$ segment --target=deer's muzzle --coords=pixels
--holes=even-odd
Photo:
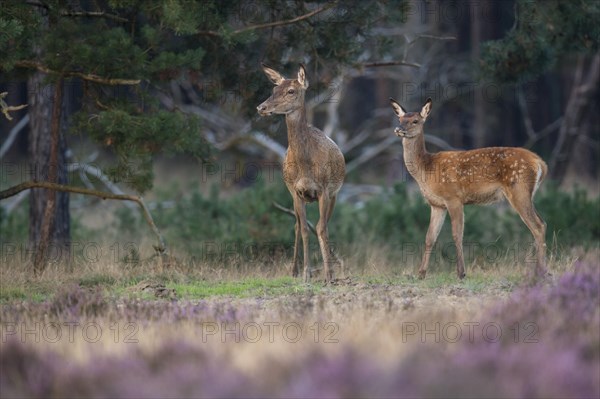
[[[266,104],[266,102],[264,102],[257,107],[257,112],[258,110],[259,115],[264,116],[268,116],[273,114],[273,112],[267,110],[268,108]]]
[[[412,138],[417,136],[417,134],[409,134],[408,130],[404,129],[402,126],[394,129],[394,133],[399,137],[404,138]]]
[[[406,137],[406,131],[399,127],[398,127],[394,129],[394,133],[398,136],[403,138]]]

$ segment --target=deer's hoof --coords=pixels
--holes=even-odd
[[[424,279],[426,275],[426,271],[424,270],[420,270],[418,273],[418,277],[421,281],[422,280]]]
[[[466,274],[465,272],[461,272],[463,273],[458,273],[458,277],[461,281],[462,280],[465,278]]]

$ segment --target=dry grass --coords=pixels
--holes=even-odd
[[[409,364],[419,348],[435,347],[436,354],[464,350],[469,338],[469,326],[473,326],[474,339],[481,341],[484,324],[495,323],[501,324],[504,335],[514,334],[503,318],[494,319],[494,309],[507,302],[524,279],[527,270],[511,263],[492,268],[470,267],[467,279],[459,283],[452,271],[434,272],[423,281],[414,279],[411,274],[396,271],[397,265],[377,263],[375,253],[363,273],[337,285],[305,284],[288,277],[283,267],[274,270],[265,268],[216,269],[214,265],[177,263],[166,270],[151,261],[130,269],[111,262],[80,266],[51,265],[42,276],[34,278],[23,272],[24,265],[8,265],[2,269],[1,287],[4,304],[0,317],[3,344],[15,338],[39,353],[56,353],[72,364],[88,367],[102,358],[126,359],[129,353],[144,353],[147,359],[168,356],[164,351],[171,343],[184,344],[184,352],[190,351],[227,366],[227,372],[239,373],[253,381],[268,381],[271,385],[301,377],[286,374],[314,361],[315,353],[320,362],[330,359],[336,365],[351,352],[360,359],[376,360],[378,367],[396,369],[402,364]],[[210,290],[220,283],[224,290],[218,294],[201,299],[191,294],[175,302],[129,294],[126,288],[134,286],[142,279],[157,281],[184,292],[186,287],[200,286]],[[573,268],[574,256],[551,262],[555,284],[559,275]],[[268,282],[279,284],[281,289],[275,294],[256,294],[255,288]],[[32,301],[6,298],[6,290],[23,290]],[[578,257],[583,261],[596,261],[599,254],[596,250]],[[248,290],[241,293],[235,289],[243,282]],[[457,326],[461,331],[461,337],[454,341]],[[278,386],[269,386],[270,392],[280,392]],[[62,334],[56,339],[57,325]]]
[[[0,300],[5,301],[28,299],[41,300],[47,298],[64,286],[77,285],[90,287],[99,286],[111,293],[121,294],[124,289],[143,281],[162,283],[173,288],[198,285],[206,286],[225,285],[231,282],[263,282],[280,279],[288,286],[290,294],[301,287],[304,291],[307,287],[319,289],[323,287],[318,274],[311,285],[306,286],[300,280],[288,278],[291,270],[291,259],[280,259],[266,263],[256,262],[239,262],[233,266],[226,267],[214,262],[188,260],[174,258],[171,265],[165,267],[155,258],[129,263],[114,260],[112,255],[90,262],[84,262],[77,259],[69,264],[61,263],[49,263],[42,276],[33,276],[30,264],[19,260],[9,262],[0,268]],[[527,279],[532,268],[508,256],[492,264],[480,264],[475,261],[467,265],[467,278],[462,282],[458,281],[454,273],[454,265],[449,263],[432,264],[427,278],[422,281],[414,279],[418,258],[403,264],[391,262],[386,258],[386,248],[373,247],[359,260],[355,254],[348,254],[345,260],[345,276],[340,271],[336,271],[338,277],[349,277],[355,284],[372,283],[414,287],[430,290],[443,287],[454,286],[477,292],[494,291],[497,286],[506,287],[500,290],[507,292]],[[600,253],[598,249],[585,252],[581,249],[573,249],[570,253],[557,258],[549,256],[548,268],[557,276],[570,269],[577,259],[592,259]],[[227,294],[225,286],[223,294]]]

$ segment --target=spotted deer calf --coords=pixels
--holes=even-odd
[[[345,175],[345,162],[343,154],[336,144],[320,130],[307,123],[305,103],[305,95],[308,85],[304,66],[300,66],[296,79],[286,79],[277,71],[263,65],[263,71],[275,86],[271,96],[256,108],[261,116],[276,114],[285,114],[288,134],[288,146],[283,165],[283,173],[284,181],[293,199],[294,212],[296,216],[293,276],[298,276],[300,236],[302,240],[303,248],[304,281],[308,281],[311,272],[309,254],[309,227],[306,216],[305,204],[317,201],[319,209],[319,219],[316,229],[324,264],[325,281],[332,281],[333,271],[330,265],[340,262],[330,249],[327,224],[333,212],[337,195],[342,185]]]
[[[436,153],[427,152],[424,139],[424,124],[433,107],[430,97],[419,112],[406,112],[398,102],[391,98],[389,99],[401,125],[394,131],[402,139],[404,159],[407,169],[418,184],[423,195],[431,208],[430,222],[426,236],[425,250],[419,270],[419,278],[425,277],[430,256],[444,221],[447,212],[450,214],[453,238],[455,242],[457,254],[457,274],[460,279],[465,277],[462,241],[463,237],[464,219],[463,207],[467,204],[487,204],[505,198],[518,213],[533,235],[537,251],[536,267],[535,272],[537,276],[545,274],[545,239],[546,225],[534,208],[533,197],[547,173],[547,166],[539,156],[523,148],[511,147],[494,147],[463,151],[444,151]]]

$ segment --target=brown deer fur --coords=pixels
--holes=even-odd
[[[336,259],[330,251],[327,224],[333,212],[337,194],[341,187],[345,176],[345,163],[343,155],[337,145],[320,130],[307,124],[305,104],[305,94],[308,84],[304,67],[301,65],[296,79],[286,79],[276,71],[263,65],[263,69],[268,78],[275,84],[272,95],[256,108],[261,116],[276,114],[285,114],[288,134],[288,147],[283,165],[283,175],[285,183],[293,198],[294,210],[296,216],[293,275],[298,275],[300,237],[302,238],[303,250],[304,280],[308,281],[310,275],[309,242],[309,229],[306,217],[305,203],[318,201],[320,217],[316,229],[324,264],[324,273],[327,281],[331,281],[333,274],[331,266]]]
[[[431,207],[430,222],[426,237],[425,250],[419,272],[420,279],[425,277],[430,255],[444,221],[446,212],[450,214],[453,238],[455,242],[457,253],[457,275],[462,279],[465,275],[462,243],[464,224],[463,205],[468,204],[486,204],[505,198],[518,213],[534,237],[537,249],[536,270],[537,275],[545,274],[545,239],[546,225],[534,208],[533,197],[547,173],[547,166],[539,156],[523,148],[509,147],[498,147],[484,148],[467,151],[444,151],[436,153],[426,152],[424,136],[424,124],[431,110],[432,100],[428,99],[420,112],[407,112],[393,99],[389,99],[401,125],[394,131],[402,140],[405,164],[409,172],[417,182],[424,197]]]

